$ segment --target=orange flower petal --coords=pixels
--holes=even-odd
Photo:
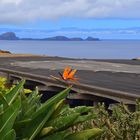
[[[71,68],[70,67],[66,67],[64,70],[63,75],[63,79],[66,80],[67,79],[69,74],[71,70]]]
[[[69,79],[74,78],[74,76],[77,70],[75,69],[73,70],[69,73],[69,74],[67,78]]]

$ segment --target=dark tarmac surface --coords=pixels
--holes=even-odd
[[[0,68],[7,68],[12,70],[16,70],[34,74],[42,75],[48,77],[51,75],[58,76],[58,72],[62,72],[66,65],[67,66],[72,66],[70,67],[75,68],[78,70],[76,74],[77,77],[80,78],[79,82],[84,84],[97,86],[112,89],[114,89],[131,93],[140,94],[140,61],[132,60],[98,60],[78,59],[72,59],[56,57],[24,57],[8,58],[4,58],[0,57]]]

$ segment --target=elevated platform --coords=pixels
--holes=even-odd
[[[53,89],[53,91],[57,87],[65,88],[68,85],[63,81],[58,81],[52,78],[50,75],[54,76],[59,77],[58,72],[63,72],[63,69],[67,66],[71,67],[78,70],[76,76],[80,79],[78,83],[73,83],[73,91],[82,94],[73,94],[68,98],[80,99],[84,99],[97,101],[122,102],[122,101],[129,104],[134,104],[135,100],[140,98],[140,61],[132,60],[98,60],[76,59],[72,59],[56,57],[44,57],[46,56],[38,57],[34,56],[30,57],[26,56],[27,57],[0,57],[0,71],[8,74],[14,78],[20,78],[25,77],[27,80],[42,83],[49,89]]]

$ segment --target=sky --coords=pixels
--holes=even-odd
[[[88,36],[98,37],[104,39],[140,39],[140,0],[35,0],[0,0],[0,33],[11,31],[15,32],[19,37],[25,37],[40,38],[60,35],[64,35],[70,37],[76,37],[76,36],[85,38]]]

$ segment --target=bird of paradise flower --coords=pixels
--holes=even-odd
[[[75,69],[71,69],[71,68],[67,66],[67,68],[66,66],[63,72],[64,73],[60,73],[59,71],[59,75],[60,75],[62,80],[66,81],[70,81],[77,82],[79,78],[75,77],[75,73],[78,71]],[[51,76],[54,78],[58,80],[60,79],[57,77]]]
[[[76,81],[79,79],[75,77],[75,74],[77,70],[75,69],[72,70],[70,67],[66,67],[63,72],[63,74],[62,74],[59,72],[60,75],[63,80],[70,81],[68,80],[72,81]]]

